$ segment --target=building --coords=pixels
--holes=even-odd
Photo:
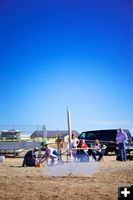
[[[48,131],[44,130],[37,130],[29,137],[32,139],[47,138],[48,140],[52,140],[52,141],[57,139],[58,136],[64,140],[69,140],[66,138],[70,137],[68,135],[68,131],[64,130],[55,130],[57,131],[53,130],[46,130]],[[72,133],[76,133],[75,134],[78,138],[79,134],[76,130],[72,130]]]
[[[13,130],[5,130],[1,131],[1,139],[4,140],[15,140],[13,139],[18,140],[20,140],[20,131],[12,129]]]

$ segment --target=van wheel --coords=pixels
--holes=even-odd
[[[119,153],[119,152],[116,148],[115,153],[117,156]]]
[[[106,148],[105,153],[104,155],[108,155],[108,150]]]

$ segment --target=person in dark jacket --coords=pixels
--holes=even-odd
[[[32,150],[30,150],[25,154],[23,162],[22,167],[27,166],[35,166],[36,156],[36,152],[39,150],[38,147],[36,147]]]

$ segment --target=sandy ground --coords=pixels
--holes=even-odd
[[[22,162],[22,158],[6,158],[6,162],[0,164],[0,199],[3,200],[41,200],[45,199],[56,200],[90,200],[113,200],[117,199],[118,191],[118,186],[128,186],[133,184],[133,161],[121,162],[115,160],[115,156],[106,156],[102,162],[100,162],[98,171],[92,175],[87,177],[70,176],[56,177],[50,177],[43,173],[42,172],[42,168],[32,167],[21,167]]]

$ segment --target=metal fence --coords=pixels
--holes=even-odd
[[[1,131],[8,130],[15,130],[20,131],[20,136],[23,137],[28,137],[26,138],[30,137],[33,132],[37,130],[46,130],[45,125],[16,125],[12,124],[12,125],[7,124],[9,125],[0,124],[0,134],[1,132]]]
[[[1,140],[0,145],[0,150],[14,150],[25,149],[23,150],[34,149],[32,148],[36,147],[40,148],[40,142],[36,141],[23,141],[9,142],[2,142]]]

